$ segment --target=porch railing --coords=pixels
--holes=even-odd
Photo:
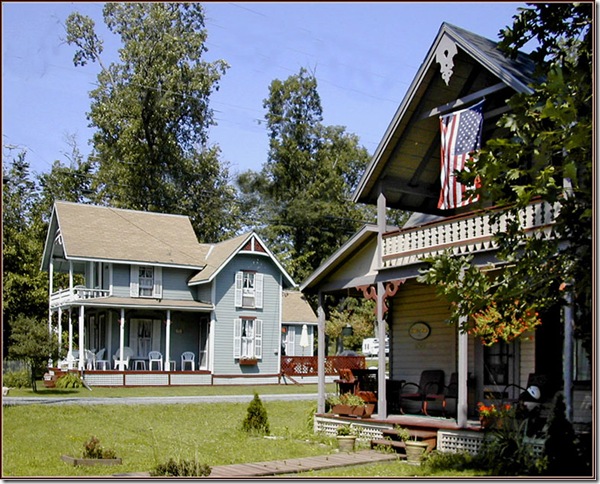
[[[71,289],[62,289],[50,295],[50,306],[55,307],[80,300],[83,300],[95,298],[107,297],[111,294],[109,290],[89,288],[82,286],[76,286]]]
[[[493,238],[495,233],[505,231],[510,221],[508,214],[503,214],[496,220],[492,221],[493,214],[498,214],[498,210],[466,214],[450,218],[413,228],[403,229],[385,234],[383,238],[383,268],[390,268],[418,262],[421,258],[437,255],[448,249],[452,250],[455,255],[495,249],[496,245]],[[538,201],[531,204],[519,212],[519,223],[526,232],[548,238],[552,237],[552,228],[559,208],[544,201]]]
[[[283,374],[293,376],[305,376],[318,374],[318,356],[283,356],[281,359],[281,370]],[[359,369],[365,369],[365,356],[327,356],[325,362],[325,375],[337,375],[340,368]]]

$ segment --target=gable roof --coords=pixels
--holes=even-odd
[[[440,186],[440,152],[439,115],[467,106],[484,98],[484,138],[491,138],[499,131],[495,125],[499,116],[506,111],[506,100],[516,92],[532,92],[528,85],[534,70],[534,63],[524,54],[520,54],[514,60],[504,56],[495,42],[444,22],[396,113],[383,136],[353,195],[353,202],[375,204],[380,190],[385,194],[388,207],[425,213],[453,215],[454,211],[442,211],[437,209]],[[441,63],[436,60],[455,48],[457,54],[446,57],[451,67],[447,80],[442,76]]]
[[[283,291],[282,306],[282,323],[301,323],[316,324],[318,320],[317,316],[304,295],[298,291]]]
[[[190,221],[186,216],[137,211],[101,206],[58,201],[54,206],[43,256],[42,268],[47,270],[55,236],[59,235],[59,240],[62,244],[64,256],[67,260],[98,260],[129,263],[138,263],[199,269],[204,266],[203,261],[207,248],[199,244]]]
[[[284,287],[295,287],[296,285],[292,278],[279,262],[259,236],[254,232],[249,232],[216,244],[206,245],[207,249],[206,254],[202,261],[204,265],[203,269],[191,278],[188,284],[193,285],[203,284],[211,281],[227,264],[234,256],[241,252],[260,254],[269,257],[281,272],[284,278]]]

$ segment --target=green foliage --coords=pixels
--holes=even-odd
[[[336,435],[341,436],[352,436],[356,434],[356,432],[354,428],[351,424],[345,424],[338,426],[336,430]]]
[[[260,173],[246,172],[237,178],[248,220],[254,220],[258,230],[275,252],[281,255],[283,264],[295,280],[303,280],[312,272],[367,220],[374,220],[373,209],[350,205],[348,200],[368,162],[369,155],[356,136],[345,132],[343,127],[322,125],[323,114],[316,77],[301,68],[299,72],[283,81],[276,79],[270,85],[268,98],[262,104],[268,110],[265,116],[269,140],[269,158]]]
[[[91,436],[90,440],[84,443],[83,458],[92,459],[115,459],[116,455],[115,451],[111,449],[105,449],[101,446],[98,438],[94,436]]]
[[[11,388],[21,388],[29,386],[31,384],[31,380],[30,371],[23,369],[24,370],[10,371],[4,373],[2,378],[3,382],[3,386]]]
[[[340,395],[334,394],[329,394],[326,399],[326,403],[330,406],[341,404],[341,405],[360,406],[367,406],[366,402],[359,396],[348,392]]]
[[[104,21],[109,31],[121,39],[120,62],[106,66],[102,63],[103,41],[97,37],[93,21],[78,13],[71,14],[66,22],[67,42],[75,47],[74,64],[83,66],[90,62],[99,62],[101,69],[97,81],[97,88],[90,92],[92,102],[88,118],[96,131],[93,136],[95,172],[91,189],[97,194],[96,201],[122,208],[188,215],[199,238],[203,241],[220,241],[237,229],[237,212],[233,205],[235,194],[228,182],[228,170],[219,163],[219,148],[208,146],[208,129],[215,121],[208,100],[228,66],[222,59],[212,62],[203,61],[207,36],[203,6],[199,3],[106,3],[103,11]]]
[[[409,431],[405,428],[400,425],[396,424],[394,426],[394,430],[396,430],[398,436],[401,440],[405,442],[409,440],[411,436]]]
[[[247,414],[242,424],[242,430],[249,433],[256,434],[261,434],[270,435],[270,429],[267,412],[263,405],[258,393],[254,393],[254,397],[247,409]]]
[[[348,349],[359,350],[361,347],[363,339],[374,335],[376,318],[374,301],[361,298],[346,297],[330,310],[328,318],[326,322],[325,331],[326,335],[332,338],[343,338],[343,347]],[[343,329],[348,325],[352,326],[352,334],[347,336],[343,336]]]
[[[12,322],[12,331],[10,336],[9,357],[19,360],[27,361],[31,369],[31,387],[36,392],[36,379],[42,375],[45,370],[49,358],[56,359],[58,352],[57,346],[49,333],[46,321],[41,321],[33,317],[29,317],[19,314]]]
[[[171,458],[166,463],[158,464],[154,469],[150,471],[150,475],[154,477],[166,476],[173,477],[200,477],[209,476],[211,472],[211,467],[206,464],[201,464],[194,460],[186,460],[182,459],[178,460]]]
[[[55,385],[56,388],[66,389],[67,388],[78,388],[83,387],[82,381],[78,374],[74,373],[67,373],[57,378]]]
[[[438,471],[446,471],[450,470],[457,471],[462,471],[473,468],[474,457],[467,452],[442,452],[434,450],[425,456],[422,465],[428,469],[428,473],[434,473]]]
[[[504,208],[504,213],[512,217],[505,230],[494,235],[499,247],[498,258],[511,267],[491,280],[468,272],[461,276],[462,260],[455,263],[454,270],[450,270],[449,254],[442,256],[440,263],[432,265],[433,273],[425,278],[425,282],[447,285],[439,290],[446,295],[459,315],[466,316],[487,310],[489,303],[494,303],[509,328],[497,334],[501,339],[510,340],[519,334],[523,314],[528,311],[536,312],[568,303],[572,296],[576,316],[575,331],[591,351],[592,289],[592,192],[593,186],[592,153],[592,3],[530,4],[515,16],[513,26],[504,30],[501,44],[509,55],[516,56],[518,48],[531,39],[540,43],[533,53],[537,66],[536,80],[530,86],[533,92],[514,95],[508,102],[511,110],[497,122],[503,134],[500,138],[489,140],[478,156],[461,176],[463,182],[472,183],[477,176],[481,183],[477,190],[482,199]],[[518,224],[518,211],[537,197],[558,205],[552,238],[530,237]],[[500,214],[492,214],[493,223]],[[489,300],[482,301],[487,293]]]

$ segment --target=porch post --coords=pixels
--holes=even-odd
[[[460,428],[464,428],[467,426],[468,408],[468,387],[467,383],[468,379],[468,333],[458,328],[458,387],[457,410],[457,423]],[[461,326],[467,321],[461,320]]]
[[[385,295],[385,288],[383,282],[377,282],[377,296],[376,303],[379,346],[378,359],[378,406],[377,414],[379,418],[386,419],[387,414],[386,379],[385,338],[386,340],[384,313]],[[377,201],[378,240],[377,247],[378,267],[383,268],[383,234],[386,229],[386,198],[381,188]]]
[[[325,413],[325,344],[325,314],[323,308],[323,296],[321,292],[319,292],[318,307],[317,311],[318,319],[318,378],[318,404],[317,413]]]
[[[60,359],[60,353],[62,345],[62,307],[59,307],[58,312],[58,322],[57,326],[58,334],[58,346],[59,354],[58,359]]]
[[[70,259],[69,261],[69,290],[71,297],[73,294],[73,263]]]
[[[166,328],[165,351],[165,356],[164,367],[163,367],[165,371],[170,371],[170,342],[171,320],[171,314],[170,310],[167,310],[166,321]]]
[[[48,310],[48,329],[50,335],[52,331],[52,317],[51,298],[53,291],[53,260],[51,256],[49,266],[49,287]]]
[[[73,333],[72,316],[72,312],[71,308],[69,308],[68,317],[68,333],[69,331],[68,339],[68,349],[69,353],[72,353],[73,349]]]
[[[79,311],[79,362],[78,367],[80,371],[84,369],[85,358],[84,337],[84,316],[85,310],[83,305],[81,305]]]
[[[124,372],[124,366],[123,362],[124,354],[124,336],[125,316],[125,312],[124,308],[121,308],[120,317],[120,328],[119,341],[120,339],[119,346],[119,370]]]

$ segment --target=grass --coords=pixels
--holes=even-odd
[[[10,390],[9,396],[14,397],[98,397],[107,398],[157,396],[201,396],[224,395],[252,395],[255,390],[259,395],[268,394],[274,394],[317,393],[317,384],[287,385],[233,385],[211,386],[171,386],[139,387],[92,387],[92,392],[84,387],[66,389],[46,388],[40,380],[37,385],[37,393],[28,388],[14,388]],[[326,384],[326,393],[335,392],[335,384]]]

